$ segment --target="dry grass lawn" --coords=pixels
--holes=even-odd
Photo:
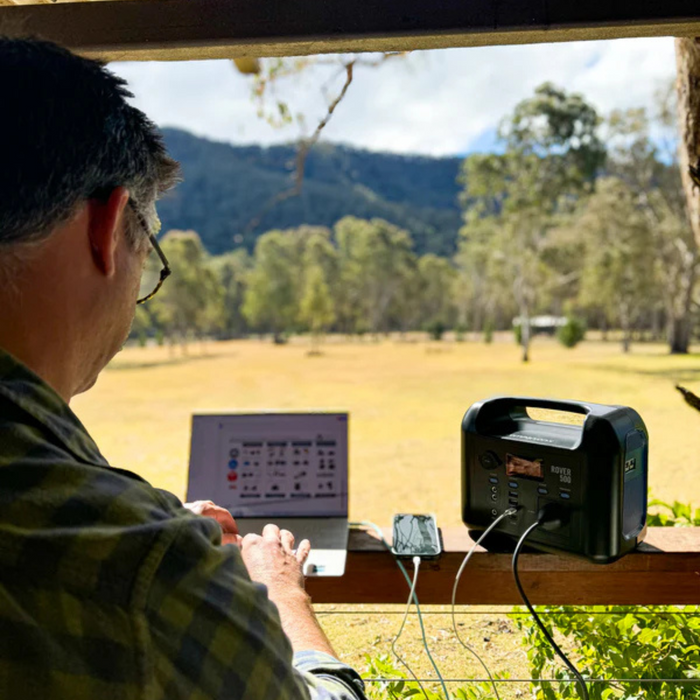
[[[636,345],[630,355],[622,355],[618,344],[589,341],[570,351],[549,340],[536,339],[530,365],[523,365],[511,338],[501,337],[494,344],[387,340],[346,342],[336,338],[326,344],[320,356],[308,357],[308,342],[302,338],[283,347],[256,340],[208,344],[204,352],[192,345],[188,359],[165,348],[128,348],[115,359],[93,390],[75,400],[73,406],[112,464],[138,472],[152,483],[184,498],[189,450],[190,413],[197,410],[232,411],[263,409],[341,409],[350,411],[351,460],[350,507],[352,520],[368,519],[387,526],[395,512],[435,512],[441,526],[460,524],[460,420],[472,402],[496,394],[527,394],[631,405],[642,415],[650,432],[650,483],[654,497],[700,502],[700,480],[696,476],[700,459],[700,415],[687,406],[673,386],[678,382],[700,393],[700,355],[669,356],[662,345]],[[369,608],[322,617],[341,655],[357,663],[365,652],[386,653],[401,620],[395,610],[371,615]],[[500,616],[464,615],[464,635],[487,653],[494,670],[509,669],[515,676],[528,672],[511,623]],[[428,617],[428,634],[445,673],[452,677],[483,675],[475,664],[457,649],[446,614]],[[421,653],[415,621],[406,631],[402,646],[417,671],[428,673],[429,667]],[[502,697],[516,697],[514,687]]]

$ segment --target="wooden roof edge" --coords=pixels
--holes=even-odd
[[[612,9],[602,0],[590,0],[585,5],[564,0],[524,0],[520,3],[499,4],[493,0],[473,0],[466,6],[462,0],[436,0],[427,8],[423,0],[367,0],[359,13],[356,4],[338,0],[290,0],[272,7],[256,0],[109,0],[93,2],[0,6],[0,33],[34,35],[54,41],[81,53],[106,60],[193,60],[242,56],[268,56],[381,51],[400,51],[455,47],[554,42],[658,36],[700,36],[700,11],[695,0],[668,0],[664,3],[639,3],[635,0],[619,0]]]

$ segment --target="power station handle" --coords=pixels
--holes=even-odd
[[[534,408],[563,411],[580,414],[587,415],[591,412],[591,408],[584,403],[573,401],[536,398],[521,397],[508,397],[493,400],[492,404],[497,404],[499,409],[505,412],[510,410],[519,408],[524,409],[529,407]]]

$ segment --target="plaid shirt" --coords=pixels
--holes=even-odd
[[[361,679],[351,668],[326,654],[310,651],[294,655],[264,586],[251,582],[237,546],[222,546],[219,526],[215,521],[190,514],[174,495],[155,489],[135,474],[109,466],[82,424],[56,393],[29,370],[0,350],[0,697],[84,700],[201,700],[231,698],[283,700],[301,698],[352,700],[364,697]]]

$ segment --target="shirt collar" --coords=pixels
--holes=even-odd
[[[61,397],[37,375],[7,352],[0,348],[0,395],[20,408],[36,420],[45,428],[70,452],[81,461],[107,467],[107,462],[81,422]]]

